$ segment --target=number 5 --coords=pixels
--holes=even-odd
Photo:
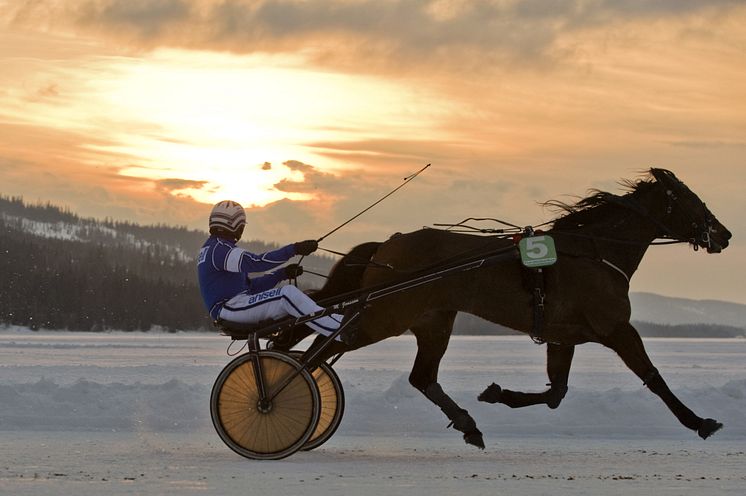
[[[537,259],[546,257],[549,251],[546,245],[544,236],[540,236],[538,237],[531,237],[526,239],[526,254],[529,258],[533,259]]]

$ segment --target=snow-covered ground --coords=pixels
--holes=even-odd
[[[696,413],[723,421],[725,428],[705,442],[678,424],[673,416],[610,351],[595,345],[583,345],[576,350],[569,393],[557,411],[538,406],[520,410],[477,402],[476,395],[493,381],[508,388],[536,391],[545,388],[544,348],[523,337],[454,337],[441,367],[440,383],[476,420],[485,437],[485,451],[464,444],[459,433],[446,428],[447,418],[406,382],[416,351],[414,338],[404,336],[346,355],[335,366],[345,386],[347,402],[344,420],[334,437],[320,448],[278,461],[249,461],[231,452],[214,433],[208,412],[211,384],[230,358],[225,353],[229,341],[224,337],[201,334],[101,334],[33,333],[21,330],[0,331],[0,494],[73,494],[77,495],[160,494],[324,495],[549,494],[557,496],[583,494],[695,495],[746,494],[746,340],[647,339],[646,344],[651,357],[674,392]]]

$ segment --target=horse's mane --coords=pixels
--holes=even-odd
[[[617,211],[633,197],[645,192],[654,187],[655,179],[651,170],[645,172],[643,177],[636,180],[622,180],[618,183],[626,192],[623,196],[596,189],[589,190],[589,196],[581,199],[574,203],[568,203],[557,200],[552,200],[542,203],[543,206],[564,214],[551,221],[553,229],[573,229],[609,220],[611,214]],[[672,174],[668,171],[660,170],[665,173]]]

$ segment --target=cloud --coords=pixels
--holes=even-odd
[[[104,26],[116,29],[121,28],[136,32],[141,38],[148,39],[157,37],[167,31],[170,25],[186,22],[190,21],[190,10],[189,3],[182,0],[109,0],[107,1],[92,1],[84,2],[77,10],[73,19],[76,25],[83,26]]]
[[[445,160],[455,154],[461,153],[468,143],[455,141],[415,139],[370,139],[336,142],[317,142],[305,144],[308,148],[315,148],[320,155],[370,163],[405,165],[410,168],[417,164],[425,165],[430,162]]]
[[[361,193],[361,189],[364,189],[366,182],[360,178],[358,171],[335,174],[323,171],[311,165],[295,160],[283,162],[291,170],[301,172],[303,176],[301,180],[284,179],[273,186],[278,190],[287,193],[300,193],[311,194],[317,203],[323,201],[328,205],[350,195],[355,196]]]
[[[61,26],[114,39],[120,43],[141,48],[171,47],[230,51],[236,53],[271,52],[314,53],[319,61],[351,64],[363,57],[366,64],[413,64],[446,59],[452,62],[465,61],[484,66],[497,61],[525,62],[553,57],[557,39],[565,33],[629,21],[680,18],[705,12],[726,13],[729,9],[744,6],[740,0],[664,0],[653,2],[638,0],[509,0],[505,1],[489,0],[269,0],[259,1],[237,0],[92,0],[76,1],[31,0],[12,4],[5,16],[14,26]]]
[[[247,225],[244,236],[246,240],[250,239],[286,243],[292,242],[313,237],[313,233],[317,230],[318,220],[304,202],[293,201],[288,199],[275,202],[266,206],[247,209]]]
[[[201,189],[208,184],[208,181],[189,180],[176,178],[168,178],[154,181],[158,188],[165,191],[172,192],[187,189]]]
[[[58,83],[48,83],[38,89],[34,95],[26,98],[30,101],[37,101],[46,99],[51,98],[55,98],[60,95]]]
[[[90,136],[80,136],[76,131],[46,129],[30,125],[18,126],[0,124],[0,193],[8,195],[21,195],[29,201],[49,201],[59,205],[68,206],[81,215],[87,217],[125,219],[146,224],[165,223],[202,227],[210,206],[200,204],[189,198],[173,195],[172,191],[184,187],[198,188],[201,182],[170,179],[162,181],[121,175],[118,168],[110,164],[112,160],[101,160],[95,153],[87,151],[80,143],[106,143]]]
[[[746,148],[746,142],[711,140],[684,140],[682,141],[675,141],[668,143],[670,146],[697,149],[722,148]]]

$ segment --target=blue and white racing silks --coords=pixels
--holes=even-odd
[[[272,288],[286,278],[284,270],[280,270],[268,273],[262,276],[250,279],[248,274],[263,272],[283,264],[296,254],[293,244],[259,255],[254,254],[236,246],[234,242],[212,235],[204,244],[200,250],[197,265],[201,293],[204,303],[212,318],[216,319],[221,308],[221,304],[240,293],[255,294]]]

